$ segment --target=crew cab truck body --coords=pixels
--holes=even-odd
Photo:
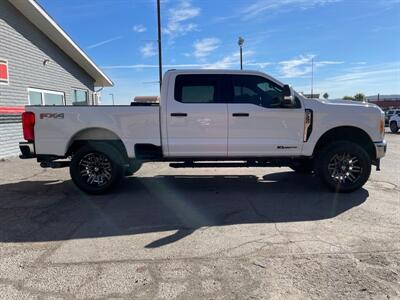
[[[106,192],[115,186],[123,176],[133,174],[145,161],[169,161],[173,167],[224,166],[223,161],[238,161],[234,166],[288,166],[298,172],[316,173],[328,187],[337,192],[349,192],[358,189],[368,180],[373,163],[379,170],[379,161],[386,153],[386,143],[384,139],[384,114],[378,107],[372,104],[342,101],[307,99],[279,81],[263,73],[251,71],[201,70],[171,70],[164,75],[160,103],[134,103],[130,106],[27,106],[23,118],[24,136],[27,141],[20,144],[21,158],[37,158],[43,167],[60,167],[69,166],[72,179],[85,192],[97,194]],[[205,164],[200,161],[215,162]]]

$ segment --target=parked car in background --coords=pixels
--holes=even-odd
[[[400,127],[400,113],[399,113],[392,116],[389,121],[389,126],[392,133],[397,133]]]
[[[400,115],[400,109],[391,109],[385,112],[385,126],[389,126],[389,121],[392,116],[398,114],[396,115]]]
[[[88,193],[99,194],[114,188],[124,175],[133,173],[146,161],[166,161],[176,168],[217,167],[225,166],[256,167],[287,166],[300,173],[315,173],[333,192],[350,192],[362,187],[369,178],[372,164],[379,168],[380,159],[385,156],[386,148],[383,111],[377,105],[350,101],[335,101],[308,99],[277,80],[263,73],[251,71],[201,70],[172,70],[165,73],[159,103],[135,103],[131,106],[68,107],[64,106],[27,106],[23,118],[24,139],[28,141],[20,143],[22,158],[36,157],[43,167],[58,167],[69,166],[72,179],[79,188]]]

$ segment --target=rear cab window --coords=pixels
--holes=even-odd
[[[193,74],[191,75],[177,75],[175,82],[175,87],[174,96],[175,100],[182,103],[186,103],[190,104],[199,103],[209,104],[216,103],[223,103],[220,90],[220,83],[221,75],[213,75]]]

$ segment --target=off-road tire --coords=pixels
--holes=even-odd
[[[367,151],[359,145],[355,143],[347,141],[338,141],[328,145],[321,149],[317,155],[315,167],[316,174],[328,188],[334,192],[341,193],[349,193],[359,189],[366,183],[369,178],[371,171],[371,158]],[[347,160],[343,160],[348,167],[350,169],[349,165],[353,165],[351,170],[348,170],[343,166],[338,168],[332,167],[337,158],[344,154],[348,154],[350,158]],[[337,168],[341,173],[351,172],[352,177],[340,176],[334,173]],[[345,177],[344,182],[340,180]],[[357,175],[356,179],[352,178]]]
[[[392,133],[397,133],[399,129],[396,122],[394,121],[393,120],[390,124],[390,129]]]
[[[124,164],[123,157],[117,149],[106,143],[92,143],[84,146],[74,153],[71,160],[70,169],[70,174],[73,181],[77,187],[85,193],[98,195],[107,193],[116,187],[120,182],[124,174]],[[88,167],[88,159],[91,165],[95,163],[93,158],[100,157],[99,165],[106,165],[105,169],[106,179],[102,184],[93,182],[93,177],[98,178],[95,176],[89,176],[94,174],[94,170],[92,173],[88,169],[94,167]]]

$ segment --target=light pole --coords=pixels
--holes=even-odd
[[[239,37],[238,42],[238,44],[240,48],[240,69],[243,70],[243,49],[244,39],[243,37]]]
[[[312,58],[311,64],[312,64],[311,81],[311,98],[314,98],[313,94],[314,88],[314,58]]]
[[[112,93],[108,94],[112,97],[112,101],[113,107],[115,105],[114,100],[114,94]]]
[[[159,65],[159,78],[160,90],[161,92],[162,80],[162,44],[161,37],[162,39],[161,32],[161,7],[160,0],[157,0],[157,13],[158,31],[158,47]]]

